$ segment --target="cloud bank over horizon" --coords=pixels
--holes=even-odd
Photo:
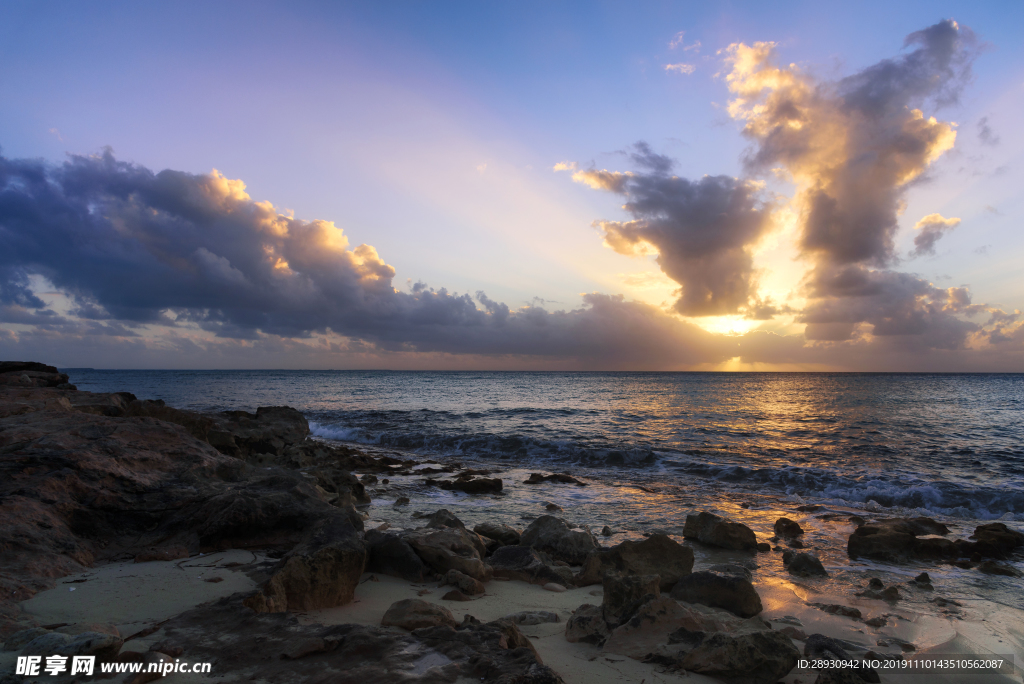
[[[610,293],[585,293],[577,307],[552,311],[537,303],[515,309],[480,292],[459,294],[417,283],[397,289],[394,270],[372,245],[351,246],[345,232],[330,221],[297,219],[249,196],[242,181],[211,174],[151,170],[118,160],[110,150],[95,156],[72,155],[62,164],[0,157],[0,354],[72,365],[158,365],[241,367],[459,367],[675,370],[725,368],[883,370],[1024,370],[1024,326],[1020,314],[973,302],[968,287],[942,288],[903,270],[895,241],[907,193],[956,142],[955,126],[923,113],[955,103],[969,77],[978,42],[968,29],[946,20],[907,37],[908,52],[834,82],[819,81],[794,65],[779,67],[776,44],[732,45],[724,53],[730,114],[751,144],[743,178],[720,175],[691,180],[673,175],[674,161],[639,141],[627,153],[635,171],[613,171],[560,164],[576,181],[623,197],[626,220],[600,219],[594,222],[606,245],[623,256],[653,255],[663,274],[680,286],[673,301],[660,308]],[[795,255],[805,272],[797,293],[767,293],[757,259],[760,246],[780,231],[784,211],[795,218]],[[764,328],[736,336],[714,333],[701,327],[703,317],[732,316],[765,323],[788,317],[803,331],[783,335]],[[911,259],[934,254],[936,244],[962,221],[932,213],[918,220]],[[769,191],[764,176],[792,187],[791,197]]]

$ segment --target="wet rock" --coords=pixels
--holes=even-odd
[[[432,569],[426,565],[399,533],[372,530],[366,533],[364,540],[369,554],[365,571],[401,578],[413,582],[423,582],[434,574]]]
[[[692,570],[694,560],[693,551],[663,534],[655,534],[641,541],[625,541],[609,549],[598,549],[587,557],[576,580],[576,585],[585,586],[602,582],[604,577],[609,574],[642,575],[658,575],[660,579],[660,588],[664,591],[668,591],[683,577],[687,576]]]
[[[446,573],[444,581],[449,585],[454,586],[466,594],[471,595],[479,595],[485,593],[485,587],[481,582],[455,569],[451,569]]]
[[[720,574],[731,575],[743,578],[748,581],[752,581],[753,577],[751,570],[746,567],[736,564],[716,564],[708,567],[708,571],[714,572]]]
[[[788,551],[783,553],[783,562],[787,571],[791,574],[802,577],[829,577],[828,573],[825,569],[820,560],[808,553],[793,553]]]
[[[829,678],[824,681],[841,682],[845,681],[839,673],[853,674],[852,681],[859,684],[866,682],[873,684],[877,684],[881,681],[878,673],[860,659],[852,657],[838,640],[819,634],[811,634],[805,641],[804,655],[807,659],[822,661],[848,661],[860,660],[862,667],[854,668],[838,668],[822,671],[816,681],[821,681],[826,674]]]
[[[983,561],[978,567],[979,571],[986,574],[1014,577],[1023,577],[1022,573],[1012,566],[1006,564],[993,561]]]
[[[405,533],[403,537],[424,562],[437,572],[443,574],[451,569],[455,569],[480,581],[487,581],[492,575],[482,559],[486,552],[486,547],[478,535],[463,528],[455,527],[445,527],[440,529],[423,528]]]
[[[545,514],[533,521],[521,536],[520,545],[537,549],[549,553],[555,560],[562,560],[574,565],[582,564],[586,560],[587,556],[598,548],[597,542],[589,532],[580,530],[573,530],[561,519]]]
[[[762,611],[762,604],[759,596],[750,581],[740,577],[704,571],[694,573],[680,580],[671,591],[672,598],[690,603],[722,608],[742,617],[748,618],[756,615]]]
[[[521,532],[510,526],[503,524],[486,522],[477,525],[473,528],[475,532],[484,537],[498,541],[503,545],[518,545],[520,541]]]
[[[947,527],[928,518],[915,518],[913,519],[891,519],[861,525],[850,536],[848,542],[848,555],[852,558],[864,557],[893,562],[900,562],[913,559],[931,559],[954,558],[961,554],[954,543],[948,540],[935,538],[917,539],[921,535],[944,535],[950,533]]]
[[[771,545],[765,542],[760,542],[756,545],[756,549],[758,553],[767,553],[771,551]]]
[[[708,512],[702,512],[696,515],[688,515],[685,522],[683,536],[688,539],[694,539],[708,545],[735,550],[756,551],[757,545],[756,537],[750,528],[740,523],[729,521],[722,517]]]
[[[1007,559],[1014,550],[1024,546],[1024,533],[1009,529],[1004,523],[989,523],[976,527],[974,534],[970,538],[976,540],[973,544],[965,544],[962,548],[962,555],[967,556],[977,554],[983,557],[1001,559]]]
[[[756,631],[744,634],[734,635],[722,632],[701,635],[683,642],[676,664],[677,668],[732,682],[748,684],[773,684],[786,675],[796,666],[800,654],[788,636],[774,631]]]
[[[546,502],[543,504],[546,510],[550,512],[555,512],[564,510],[556,504],[550,502]]]
[[[780,537],[793,537],[804,534],[804,532],[800,525],[797,522],[785,517],[782,517],[777,520],[774,525],[775,534]]]
[[[483,478],[461,479],[462,478],[451,481],[444,481],[439,484],[441,489],[461,491],[470,494],[501,493],[503,485],[501,478]]]
[[[311,536],[308,541],[292,550],[275,569],[271,577],[257,594],[245,600],[245,605],[257,612],[278,612],[327,608],[345,605],[353,600],[356,586],[367,562],[367,551],[350,520],[339,512],[337,516],[324,522]]]
[[[366,485],[370,485],[377,484],[378,480],[377,475],[369,474],[365,474],[359,478],[360,482]]]
[[[397,626],[408,630],[445,625],[453,628],[458,624],[452,614],[447,608],[418,599],[405,599],[392,604],[385,613],[381,621],[381,626]]]
[[[556,623],[560,621],[557,613],[546,611],[522,611],[505,616],[503,619],[508,620],[517,625],[528,625],[526,626],[548,623]]]
[[[392,506],[396,506],[409,505],[410,501],[409,497],[403,496],[399,496],[396,500]]]
[[[859,619],[863,616],[859,609],[839,604],[811,603],[808,604],[830,614],[839,615],[855,619]]]
[[[916,576],[913,581],[919,584],[931,584],[931,578],[927,572],[923,572]]]
[[[571,484],[575,484],[581,486],[586,486],[586,483],[579,480],[565,473],[558,473],[546,475],[546,476],[539,473],[532,473],[523,484],[540,484],[546,482],[551,482]]]
[[[534,549],[522,546],[504,546],[496,550],[487,560],[492,569],[495,577],[523,581],[542,586],[551,582],[558,583],[568,586],[573,584],[573,572],[568,568],[553,566],[545,563],[538,552]]]
[[[604,619],[612,629],[630,618],[640,606],[660,596],[660,578],[656,575],[620,575],[610,574],[605,576],[603,583],[603,596],[602,607]]]
[[[603,527],[601,532],[602,536],[608,537],[613,535],[613,532],[610,527],[606,525],[606,526]]]
[[[567,641],[574,643],[579,642],[597,644],[603,643],[610,633],[607,624],[604,619],[602,607],[589,604],[583,604],[573,612],[572,616],[566,621],[565,637]]]

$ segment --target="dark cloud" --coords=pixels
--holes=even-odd
[[[652,247],[657,253],[657,262],[665,274],[681,286],[681,293],[672,308],[684,316],[699,316],[733,314],[759,309],[762,314],[768,311],[757,298],[757,272],[754,268],[751,249],[769,227],[770,210],[761,197],[756,184],[725,176],[706,176],[696,182],[668,174],[673,164],[671,159],[654,153],[642,142],[635,145],[631,157],[645,173],[598,170],[576,171],[574,180],[626,196],[624,209],[634,219],[626,222],[600,221],[595,224],[602,230],[606,244],[623,255],[641,254]]]
[[[344,233],[330,222],[300,220],[279,214],[270,204],[251,200],[241,183],[217,174],[197,175],[168,170],[157,173],[117,160],[110,151],[95,157],[76,156],[53,168],[36,161],[0,159],[0,315],[5,321],[70,335],[110,334],[135,335],[149,325],[183,331],[199,329],[228,340],[255,341],[267,335],[300,340],[331,333],[368,342],[378,351],[578,357],[613,365],[632,363],[648,367],[717,361],[723,358],[709,334],[649,306],[599,294],[585,295],[580,309],[550,312],[536,304],[513,311],[479,291],[474,297],[416,283],[403,293],[392,287],[394,272],[369,244],[350,247]],[[57,316],[30,288],[29,277],[40,275],[68,298],[71,317]]]
[[[978,137],[983,144],[991,146],[999,145],[1000,137],[994,133],[988,122],[988,117],[984,117],[977,122]]]

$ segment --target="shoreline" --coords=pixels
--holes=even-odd
[[[523,484],[525,469],[507,468],[502,473],[480,472],[442,461],[389,459],[353,445],[332,445],[310,439],[308,424],[282,409],[260,409],[256,414],[207,416],[142,402],[120,395],[95,395],[57,386],[0,385],[2,439],[5,453],[31,462],[32,450],[47,442],[48,435],[64,435],[63,450],[85,450],[92,472],[134,479],[136,501],[150,506],[152,518],[132,534],[106,533],[100,528],[81,535],[82,502],[65,480],[59,493],[69,500],[36,498],[11,491],[0,507],[17,497],[21,514],[50,526],[49,531],[63,526],[77,540],[73,552],[33,552],[29,544],[21,553],[21,566],[4,559],[4,585],[11,591],[42,590],[31,600],[17,602],[24,612],[15,611],[9,600],[3,637],[14,635],[13,626],[66,623],[114,625],[121,639],[125,630],[169,619],[171,626],[129,641],[122,652],[140,652],[162,641],[182,612],[214,610],[208,601],[232,600],[257,616],[297,615],[299,630],[358,622],[374,628],[371,637],[380,640],[400,627],[379,627],[384,614],[394,601],[418,597],[449,608],[458,623],[468,613],[488,624],[518,610],[555,606],[561,621],[516,628],[563,681],[678,681],[681,674],[658,672],[670,667],[663,658],[648,663],[565,639],[566,620],[583,604],[601,604],[607,588],[593,595],[600,583],[573,588],[574,577],[580,577],[582,556],[574,563],[558,560],[562,542],[538,545],[543,572],[569,573],[565,592],[545,591],[541,586],[513,578],[501,582],[487,562],[502,543],[471,531],[481,523],[512,524],[524,535],[542,518],[561,516],[570,521],[555,537],[592,540],[584,544],[590,553],[658,537],[689,551],[693,572],[746,579],[764,605],[757,613],[768,623],[758,633],[774,633],[787,629],[791,647],[802,655],[812,633],[840,640],[862,653],[866,642],[888,639],[887,645],[866,644],[879,654],[944,652],[936,648],[992,650],[1002,637],[1019,664],[1024,650],[1011,625],[1024,622],[1024,613],[1011,607],[947,604],[948,614],[921,611],[909,599],[919,591],[900,586],[906,596],[895,602],[850,595],[852,580],[839,588],[766,570],[778,563],[783,550],[803,547],[776,536],[774,551],[726,550],[688,538],[682,529],[659,530],[668,534],[618,530],[610,537],[595,536],[579,519],[578,510],[528,510],[509,492],[529,492],[528,498],[556,498],[574,490],[576,483]],[[438,584],[445,563],[471,567],[452,557],[460,555],[436,540],[415,548],[421,562],[431,572],[415,581],[362,570],[374,563],[374,545],[368,539],[385,539],[406,544],[411,535],[457,535],[488,547],[478,554],[483,597],[460,603],[441,599],[451,585]],[[219,583],[196,577],[194,592],[180,590],[180,599],[144,600],[147,606],[129,622],[112,622],[117,616],[101,614],[113,595],[100,592],[87,603],[92,589],[121,585],[141,599],[155,587],[169,587],[168,579],[197,573],[177,566],[212,560],[211,550],[239,564],[225,570]],[[410,484],[418,476],[479,493],[444,495],[458,521],[436,523],[437,509],[415,518],[413,508],[446,508],[427,504],[431,497],[392,506],[391,496],[429,490],[439,492],[439,484]],[[243,503],[253,509],[242,527],[237,520],[212,533],[206,527]],[[287,532],[265,507],[287,501],[298,528]],[[55,477],[32,473],[33,465],[23,466],[19,476],[39,491],[54,487]],[[772,505],[751,511],[733,504],[724,506],[737,520],[756,514],[765,519],[785,511]],[[103,460],[102,448],[145,455],[130,463]],[[788,683],[814,681],[825,673],[791,670],[780,679]],[[863,609],[861,619],[814,608],[813,603]],[[394,480],[385,497],[372,488],[371,478]],[[497,627],[463,627],[460,633],[492,634]],[[688,670],[687,681],[721,681]],[[316,583],[324,570],[334,573],[331,586]],[[909,675],[882,674],[882,682],[901,681]],[[976,681],[1022,681],[993,675]],[[17,649],[3,652],[3,671]],[[609,485],[585,481],[587,492]],[[864,624],[885,614],[881,628]],[[503,501],[502,514],[495,514],[490,502]],[[767,534],[757,526],[756,541],[764,543]],[[905,571],[895,565],[886,583]],[[106,491],[112,498],[125,497],[125,490]],[[939,586],[933,596],[948,595],[949,587]],[[440,664],[431,676],[450,675]],[[296,594],[295,587],[305,581],[306,594]],[[158,514],[154,504],[174,504]],[[8,514],[1,520],[21,531]],[[145,560],[169,553],[171,560]],[[71,596],[76,599],[80,613],[73,613]],[[125,555],[145,561],[126,564]],[[690,603],[669,598],[686,610]],[[201,676],[172,675],[181,681]],[[266,556],[238,548],[262,549]],[[210,501],[221,501],[225,506],[212,508]],[[205,647],[197,641],[191,645],[199,652]],[[614,511],[604,515],[611,526]],[[834,575],[840,566],[825,566]]]

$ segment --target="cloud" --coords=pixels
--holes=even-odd
[[[682,74],[689,75],[695,72],[696,68],[695,65],[683,63],[679,63],[675,64],[666,64],[664,67],[665,71],[670,72],[674,71]]]
[[[945,218],[936,212],[926,216],[916,223],[915,230],[921,231],[914,239],[915,248],[911,253],[911,257],[915,257],[930,254],[935,255],[935,244],[945,233],[949,232],[962,222],[960,218]]]
[[[675,35],[668,45],[669,49],[673,50],[681,47],[683,51],[699,51],[701,44],[699,40],[687,46],[684,39],[686,33],[681,31]]]
[[[1000,137],[993,132],[988,122],[988,117],[983,117],[977,122],[978,137],[984,145],[994,146],[998,145],[1000,141]]]
[[[923,107],[939,107],[956,102],[964,85],[969,81],[971,65],[977,53],[977,41],[970,30],[949,19],[909,35],[903,45],[915,49],[895,59],[887,59],[836,82],[819,82],[793,65],[782,67],[777,64],[775,43],[735,44],[726,50],[730,71],[725,79],[734,97],[727,108],[731,116],[744,122],[743,133],[754,143],[745,163],[751,174],[783,168],[797,185],[791,209],[800,219],[799,251],[812,266],[804,282],[809,304],[797,319],[807,323],[808,339],[852,340],[866,323],[875,335],[915,335],[922,345],[958,349],[976,327],[954,315],[963,312],[945,302],[944,295],[922,279],[890,270],[899,261],[895,247],[898,220],[909,184],[922,178],[932,163],[955,144],[955,125],[924,114]],[[957,225],[933,214],[915,241],[917,254],[928,253],[942,233]]]
[[[393,287],[394,271],[369,244],[352,246],[341,228],[328,221],[305,221],[279,213],[271,204],[250,199],[243,183],[215,172],[199,175],[167,170],[158,173],[116,159],[109,150],[98,156],[73,156],[59,167],[32,160],[0,160],[0,319],[34,328],[19,335],[63,335],[70,339],[97,334],[146,337],[176,335],[212,344],[215,339],[255,343],[274,338],[300,340],[324,335],[362,341],[377,352],[536,356],[583,360],[592,365],[614,367],[631,364],[652,368],[722,360],[710,334],[647,305],[600,293],[586,294],[577,309],[551,312],[536,304],[514,310],[478,291],[474,297],[416,283],[403,293]],[[58,316],[29,286],[34,275],[65,297],[71,311]],[[654,155],[649,162],[659,169],[665,164]]]
[[[623,207],[633,219],[629,221],[599,221],[594,224],[603,232],[605,244],[621,254],[636,255],[657,252],[657,262],[666,275],[681,286],[679,297],[673,306],[673,311],[686,316],[703,316],[743,313],[756,301],[757,279],[751,249],[769,228],[770,210],[762,198],[759,184],[726,176],[709,176],[693,181],[669,174],[674,161],[652,151],[646,143],[639,142],[629,156],[644,172],[616,172],[594,169],[577,171],[572,178],[591,187],[624,195],[627,200]]]

